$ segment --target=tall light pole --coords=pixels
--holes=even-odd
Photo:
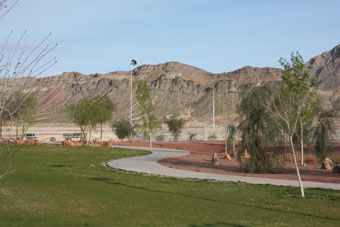
[[[235,93],[238,94],[240,93],[240,91],[232,90],[233,91],[229,91],[227,92],[232,93],[232,120],[233,128],[235,129],[234,109],[235,109],[234,104],[234,95]],[[232,148],[233,154],[231,155],[235,156],[235,150],[234,135],[232,138]]]
[[[132,117],[133,113],[132,108],[133,102],[132,98],[133,100],[133,83],[132,74],[133,68],[131,70],[130,79],[130,123],[133,128],[133,122]],[[132,67],[135,67],[133,66],[137,65],[137,61],[134,59],[132,59],[130,65],[132,65]],[[132,135],[131,136],[132,138]]]
[[[214,83],[212,87],[213,91],[213,103],[212,107],[213,115],[213,128],[215,128],[215,91],[214,93],[215,89],[215,85]]]

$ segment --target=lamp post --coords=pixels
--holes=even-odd
[[[130,81],[130,121],[131,127],[133,127],[133,123],[132,118],[133,112],[132,108],[133,102],[133,88],[132,73],[133,69],[134,68],[131,68]],[[137,65],[137,61],[134,59],[132,59],[130,65],[132,65],[132,67],[135,67],[133,66]],[[132,132],[131,134],[131,139],[132,137]]]
[[[215,89],[215,84],[213,84],[212,88],[213,90],[213,94],[212,92],[213,96],[213,101],[212,99],[213,103],[212,107],[213,121],[213,128],[215,128],[215,91],[214,93]]]
[[[235,109],[234,104],[234,95],[235,93],[238,94],[241,92],[239,91],[234,90],[232,91],[228,91],[228,93],[232,93],[232,124],[235,130],[235,128],[234,109]],[[233,151],[232,155],[235,156],[235,147],[234,138],[232,138],[232,153]]]

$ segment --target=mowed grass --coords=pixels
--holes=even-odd
[[[103,162],[124,157],[149,154],[145,151],[101,148],[73,148],[46,146],[41,147],[31,146],[23,146],[16,152],[12,161],[15,172],[10,176],[1,182],[1,186],[12,192],[12,196],[0,195],[0,226],[176,226],[329,226],[340,226],[340,191],[313,189],[306,190],[306,199],[300,199],[298,188],[263,185],[253,185],[241,183],[227,183],[202,180],[190,180],[143,175],[117,170],[104,166]],[[10,147],[16,151],[18,146]]]

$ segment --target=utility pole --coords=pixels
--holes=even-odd
[[[212,87],[213,91],[213,103],[212,107],[213,117],[213,125],[212,123],[214,129],[215,127],[215,91],[214,93],[215,89],[215,85],[214,83]]]
[[[133,111],[132,107],[133,105],[133,82],[132,73],[133,69],[134,68],[131,68],[130,81],[130,124],[133,129],[133,119],[132,121]],[[132,67],[135,67],[133,66],[137,65],[137,61],[134,59],[132,59],[130,65],[132,65]],[[131,139],[132,137],[132,131],[131,133]]]
[[[227,92],[232,93],[232,124],[235,131],[235,118],[234,114],[235,110],[233,109],[235,109],[234,104],[235,106],[234,101],[235,103],[234,99],[234,95],[235,93],[238,94],[240,93],[240,91],[232,90],[234,91],[229,91]],[[233,135],[232,142],[232,153],[233,151],[232,155],[235,156],[235,148],[234,137]]]

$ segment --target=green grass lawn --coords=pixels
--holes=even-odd
[[[241,183],[230,183],[214,182],[203,180],[187,180],[143,175],[116,170],[102,165],[107,161],[130,156],[147,154],[149,152],[132,150],[100,148],[73,148],[45,146],[41,147],[31,146],[25,146],[16,152],[12,161],[15,172],[10,176],[1,182],[1,186],[12,192],[12,196],[0,195],[0,226],[154,226],[303,226],[340,226],[340,191],[313,189],[306,190],[306,199],[300,199],[298,188],[261,185],[253,185]]]

